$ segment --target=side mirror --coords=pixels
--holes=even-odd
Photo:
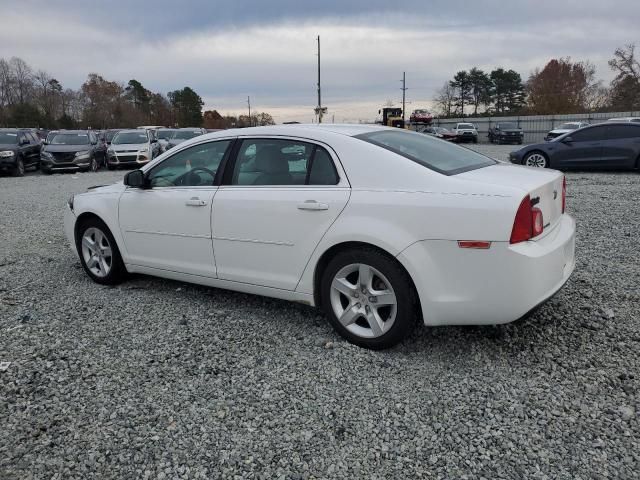
[[[138,169],[127,173],[124,178],[124,184],[129,187],[136,188],[145,188],[145,181],[144,172]]]
[[[565,143],[569,144],[573,142],[573,140],[571,136],[569,136],[565,137],[562,141],[564,143]]]

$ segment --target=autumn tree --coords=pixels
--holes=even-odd
[[[568,58],[552,59],[542,70],[536,69],[530,76],[527,87],[529,108],[534,114],[563,114],[574,113],[586,110],[590,92],[597,83],[595,79],[595,67],[588,62],[573,62]]]
[[[608,63],[610,67],[616,74],[616,76],[611,83],[611,108],[615,110],[640,110],[640,62],[635,55],[635,44],[629,44],[624,47],[616,49],[614,56]]]
[[[105,128],[113,126],[122,120],[117,113],[119,107],[122,100],[122,95],[124,90],[122,85],[116,82],[107,80],[95,73],[90,73],[86,81],[81,85],[81,91],[86,102],[86,107],[83,113],[83,122],[88,126],[94,128]],[[121,125],[124,126],[134,126],[132,125]]]
[[[204,128],[211,129],[219,129],[228,128],[224,118],[217,110],[206,110],[203,115],[203,124]]]

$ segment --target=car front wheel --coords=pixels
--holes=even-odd
[[[340,335],[352,343],[365,348],[378,349],[388,348],[402,341],[414,327],[416,318],[416,301],[413,286],[407,274],[397,261],[374,249],[360,249],[341,252],[330,261],[321,279],[322,306],[329,318],[330,322]]]
[[[24,176],[25,172],[25,168],[24,163],[21,157],[16,158],[16,164],[14,168],[12,173],[14,177],[20,177]]]
[[[79,227],[76,238],[76,245],[81,261],[83,267],[87,274],[97,283],[111,285],[121,282],[124,278],[126,274],[126,270],[114,238],[108,228],[103,222],[96,218],[90,218],[82,223]]]
[[[525,156],[523,161],[523,165],[539,168],[544,168],[548,167],[548,161],[545,155],[540,152],[531,152]]]

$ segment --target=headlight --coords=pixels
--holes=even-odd
[[[15,155],[15,152],[11,150],[8,150],[4,151],[0,151],[0,157],[5,158],[11,157]]]
[[[115,153],[115,151],[113,149],[109,148],[107,150],[107,154],[114,155]]]
[[[140,149],[138,153],[140,154],[147,153],[148,153],[148,148],[146,147],[141,149]]]
[[[80,151],[75,154],[75,158],[78,159],[88,159],[90,155],[90,151]]]

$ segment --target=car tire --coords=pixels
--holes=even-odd
[[[76,236],[76,248],[84,270],[94,282],[106,285],[114,285],[123,281],[127,274],[120,252],[113,236],[106,224],[97,218],[91,217],[80,224],[77,229]]]
[[[95,157],[92,157],[90,163],[89,170],[92,172],[97,172],[99,168],[99,165]]]
[[[526,154],[523,159],[522,164],[526,166],[534,167],[539,168],[549,168],[549,160],[547,156],[543,152],[539,151],[533,151]]]
[[[111,171],[115,170],[116,168],[115,166],[108,164],[107,165],[107,169]]]
[[[16,162],[16,164],[12,171],[12,176],[17,177],[23,177],[25,173],[25,166],[22,158],[21,157],[17,157]]]
[[[41,168],[41,171],[43,174],[50,175],[53,173],[51,169],[49,168]]]
[[[415,327],[417,316],[417,302],[414,287],[407,273],[395,259],[376,249],[364,248],[342,251],[331,259],[324,271],[320,280],[321,305],[333,327],[344,338],[350,342],[361,347],[376,350],[392,347],[403,340]],[[364,286],[360,282],[364,279]]]

